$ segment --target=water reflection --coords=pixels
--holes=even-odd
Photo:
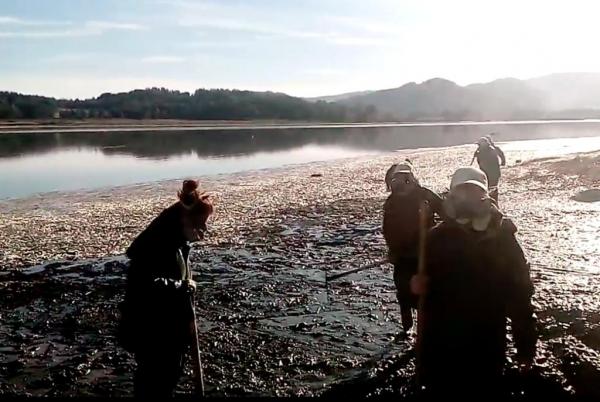
[[[600,134],[600,122],[574,123],[513,125],[392,127],[261,130],[230,130],[167,132],[143,132],[0,134],[0,198],[27,196],[34,193],[58,190],[70,190],[136,183],[165,179],[233,172],[348,157],[398,149],[447,146],[471,143],[482,135],[496,130],[496,141],[550,138],[595,136]]]
[[[0,134],[0,157],[11,157],[69,149],[94,148],[107,155],[129,155],[139,158],[149,158],[162,159],[194,152],[200,157],[220,157],[286,150],[309,145],[325,145],[374,151],[384,151],[398,149],[456,145],[473,142],[479,137],[493,131],[499,132],[495,138],[499,141],[526,139],[590,136],[600,135],[600,124],[596,122],[572,124],[566,123],[552,124],[464,126],[386,127],[365,128],[297,129],[273,130],[242,130],[234,131],[220,130],[197,132],[137,132]]]

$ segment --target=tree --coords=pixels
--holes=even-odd
[[[193,94],[161,88],[149,88],[142,90],[136,90],[125,93],[104,93],[96,98],[84,100],[63,100],[10,93],[0,93],[0,101],[13,107],[10,113],[5,105],[2,110],[2,117],[51,118],[60,107],[60,117],[74,116],[79,118],[92,117],[130,118],[135,119],[159,118],[213,120],[253,120],[257,119],[338,121],[374,119],[376,115],[374,108],[356,107],[321,101],[315,103],[280,93],[217,89],[197,89]]]

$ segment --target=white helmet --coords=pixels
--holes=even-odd
[[[471,184],[475,185],[488,192],[488,182],[486,174],[481,170],[474,167],[461,167],[456,170],[452,176],[450,187],[450,191],[457,186],[464,184]]]

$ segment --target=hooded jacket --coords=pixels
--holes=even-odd
[[[515,236],[516,226],[508,219],[502,218],[499,225],[487,231],[477,232],[450,220],[444,222],[431,229],[428,235],[427,247],[426,274],[429,278],[427,292],[424,298],[424,321],[421,347],[422,355],[421,374],[426,383],[444,383],[488,379],[500,374],[505,361],[507,326],[507,318],[511,320],[512,333],[518,356],[531,359],[535,353],[537,339],[536,320],[531,302],[531,298],[534,290],[527,261]]]
[[[177,253],[181,251],[184,259],[187,263],[190,248],[183,234],[180,202],[162,211],[131,244],[126,253],[130,260],[130,266],[128,270],[126,292],[124,301],[120,306],[122,316],[120,330],[121,341],[127,350],[136,351],[158,347],[171,347],[178,348],[186,345],[189,334],[189,325],[192,315],[190,297],[182,284],[183,276],[177,258]]]

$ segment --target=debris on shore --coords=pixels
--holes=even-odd
[[[325,275],[367,264],[385,256],[385,245],[380,230],[383,201],[386,195],[382,178],[389,164],[409,154],[407,152],[281,169],[268,174],[252,173],[203,180],[203,187],[214,194],[217,211],[211,232],[215,235],[192,250],[191,261],[195,279],[198,283],[197,312],[207,394],[211,396],[370,396],[411,395],[414,366],[411,337],[402,332],[390,266],[383,265],[347,276],[325,288]],[[129,242],[163,208],[174,202],[178,181],[76,194],[53,195],[0,204],[0,396],[126,396],[132,393],[133,358],[116,343],[117,305],[123,296],[128,260],[122,255]],[[573,202],[571,194],[598,183],[584,171],[577,179],[556,169],[555,161],[530,161],[505,169],[500,204],[519,227],[519,237],[532,264],[532,275],[537,289],[534,299],[542,333],[535,369],[528,378],[518,377],[511,362],[506,375],[513,393],[599,398],[600,366],[600,204]],[[443,191],[451,170],[470,158],[470,148],[456,148],[409,153],[425,185]],[[192,393],[193,385],[188,374],[178,388],[178,393]],[[531,154],[507,153],[508,158],[530,159]],[[322,173],[320,181],[310,177]]]

